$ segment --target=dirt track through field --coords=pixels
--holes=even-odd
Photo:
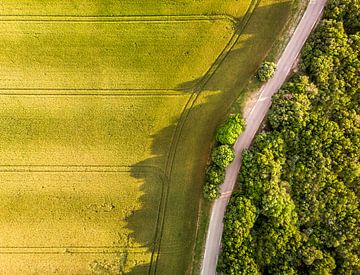
[[[226,169],[226,175],[224,183],[221,187],[221,197],[213,203],[210,221],[207,236],[205,249],[201,272],[202,275],[209,275],[216,274],[216,269],[217,261],[221,248],[221,238],[223,230],[223,220],[226,208],[233,189],[235,185],[240,168],[241,162],[241,155],[243,150],[249,147],[254,137],[266,115],[271,105],[271,96],[276,93],[285,81],[305,42],[309,36],[316,23],[320,18],[327,0],[311,0],[302,18],[277,64],[277,70],[273,78],[269,81],[261,88],[260,95],[253,107],[250,113],[246,119],[247,128],[239,137],[234,146],[236,157],[232,164]]]

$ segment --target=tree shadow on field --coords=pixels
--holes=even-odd
[[[227,52],[224,60],[216,60],[214,64],[217,68],[211,76],[206,75],[199,79],[181,84],[177,88],[185,93],[194,92],[189,86],[201,91],[189,112],[185,112],[170,125],[157,133],[153,138],[151,150],[153,157],[144,160],[131,167],[131,177],[145,181],[141,188],[142,195],[140,199],[143,206],[141,210],[136,210],[127,220],[127,227],[133,232],[130,236],[140,243],[148,247],[149,251],[155,251],[151,268],[147,265],[136,265],[129,274],[141,274],[154,273],[157,265],[156,274],[174,274],[189,273],[190,264],[193,257],[192,252],[195,239],[199,200],[201,196],[205,169],[213,142],[216,129],[227,113],[230,107],[238,97],[263,60],[285,24],[291,7],[291,2],[280,2],[267,6],[258,7],[254,16],[250,18],[249,25],[245,28],[237,27],[236,31],[242,31],[241,35],[232,49]],[[155,192],[154,184],[161,184],[160,180],[155,182],[153,176],[140,171],[146,167],[153,167],[158,166],[164,173],[165,199],[164,203],[165,215],[160,214],[159,225],[156,233],[151,227],[157,219],[159,193]],[[174,151],[169,149],[175,132],[178,138],[172,144]],[[161,238],[161,253],[156,256],[160,243]],[[166,167],[167,160],[171,160]],[[156,238],[156,245],[152,242]],[[200,87],[199,83],[205,86]]]
[[[127,226],[133,232],[130,236],[135,239],[137,243],[145,245],[150,253],[155,253],[157,248],[156,244],[158,236],[159,227],[161,216],[161,202],[166,186],[168,183],[163,170],[156,167],[162,164],[160,168],[165,166],[167,150],[163,149],[169,147],[175,127],[175,122],[169,126],[159,131],[153,138],[157,141],[152,144],[151,152],[154,156],[138,163],[131,168],[131,176],[144,182],[141,186],[141,191],[142,195],[140,198],[142,206],[141,210],[135,211],[134,214],[127,218]],[[127,274],[147,274],[155,268],[147,265],[137,265]],[[157,257],[154,254],[152,261]]]

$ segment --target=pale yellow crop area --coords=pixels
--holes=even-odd
[[[133,263],[131,259],[137,254],[138,265],[150,262],[151,252],[148,247],[154,242],[157,216],[161,198],[162,180],[156,173],[147,172],[147,177],[151,178],[154,183],[151,187],[145,186],[141,180],[130,176],[129,171],[121,169],[108,170],[103,168],[92,169],[85,167],[74,169],[65,168],[57,169],[46,167],[39,169],[28,167],[22,172],[18,168],[10,167],[0,172],[1,189],[0,212],[0,244],[1,274],[14,273],[45,273],[55,271],[62,273],[86,273],[97,267],[96,262],[100,264],[106,262],[124,270],[129,270]],[[66,257],[46,257],[46,265],[37,266],[36,262],[40,260],[39,254],[43,256],[47,255],[60,254]],[[143,196],[147,196],[147,203],[153,207],[145,210],[142,204]],[[136,227],[139,218],[144,223],[144,227],[140,228]],[[139,239],[149,241],[140,244]],[[15,258],[8,253],[17,254]],[[88,255],[80,258],[78,254]],[[137,212],[146,211],[146,215]],[[121,261],[121,257],[130,259]],[[27,255],[22,258],[21,254]]]
[[[51,1],[37,0],[2,0],[0,3],[0,15],[49,15],[96,16],[113,16],[146,15],[201,15],[224,14],[236,17],[240,17],[244,15],[251,1],[247,0],[156,0],[101,0],[97,1],[91,0],[69,0],[63,1],[55,0]]]
[[[131,21],[122,19],[107,22],[97,19],[78,19],[67,21],[61,20],[56,22],[57,16],[45,20],[25,21],[0,21],[1,50],[0,55],[0,87],[12,89],[125,89],[175,89],[183,83],[197,79],[204,75],[231,37],[233,32],[231,25],[227,20],[163,21],[154,21],[150,18],[146,21],[142,21],[142,16]]]
[[[137,96],[121,95],[103,95],[99,96],[83,95],[4,95],[0,95],[0,134],[1,138],[0,161],[1,165],[60,165],[64,166],[75,165],[89,166],[94,165],[131,166],[143,160],[152,156],[152,138],[163,128],[174,122],[182,111],[190,95],[164,95],[158,94]],[[166,154],[170,146],[170,142],[164,142],[164,146],[159,150],[159,154]],[[150,164],[162,168],[165,162],[162,158]]]
[[[206,4],[194,1],[167,1],[161,5],[156,1],[80,1],[1,1],[0,6],[0,246],[0,274],[117,274],[130,273],[139,274],[154,273],[159,256],[164,218],[168,203],[177,206],[177,201],[167,202],[171,162],[184,119],[182,114],[190,109],[195,94],[202,84],[202,79],[228,46],[235,33],[233,22],[227,15],[242,15],[244,7],[235,5],[236,1],[221,2],[219,15],[212,16],[219,1],[210,1]],[[183,204],[178,207],[189,207]]]

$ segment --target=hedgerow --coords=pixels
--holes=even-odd
[[[216,138],[217,144],[213,149],[211,155],[211,163],[206,172],[206,182],[203,189],[204,197],[210,201],[214,200],[219,197],[220,193],[219,185],[223,183],[225,175],[225,168],[234,160],[235,154],[232,146],[235,142],[237,138],[244,129],[245,127],[245,122],[240,114],[231,114],[225,122],[218,130],[216,134]]]

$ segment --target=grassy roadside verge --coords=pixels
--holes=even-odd
[[[294,0],[289,19],[283,29],[282,33],[278,37],[267,54],[265,59],[271,61],[276,62],[280,57],[292,35],[295,29],[302,17],[310,0]],[[239,112],[243,112],[244,116],[251,110],[252,102],[255,102],[259,94],[258,93],[263,84],[256,79],[255,74],[248,82],[243,90],[239,94],[239,96],[229,109],[228,113]]]
[[[277,60],[280,56],[287,44],[290,38],[302,16],[306,8],[309,1],[294,0],[291,9],[288,19],[282,30],[268,52],[264,54],[268,60]],[[193,252],[193,258],[191,274],[198,274],[200,273],[202,257],[206,239],[206,235],[211,213],[211,204],[203,199],[201,199],[199,210],[199,217],[197,225],[197,234],[195,246]],[[237,99],[230,107],[228,113],[233,113],[243,111],[247,103],[251,104],[251,99],[257,97],[257,92],[262,85],[253,76],[241,91]]]

